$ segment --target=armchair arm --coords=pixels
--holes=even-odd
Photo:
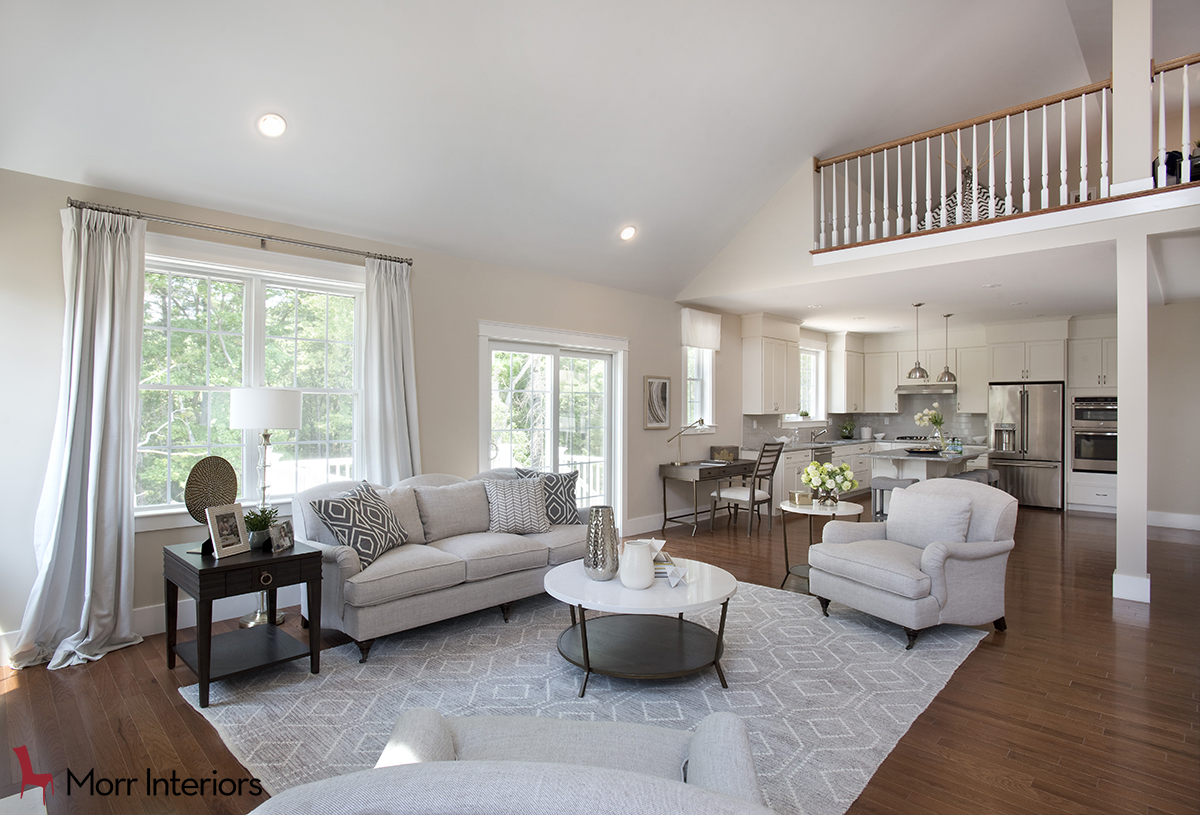
[[[1008,554],[1015,546],[1014,540],[963,543],[933,543],[924,548],[921,559],[921,570],[931,578],[931,593],[942,608],[941,622],[957,622],[968,625],[984,624],[1004,616],[1004,586]]]
[[[824,528],[822,535],[822,543],[849,543],[864,540],[886,540],[886,521],[861,523],[835,520],[827,523]]]
[[[690,743],[687,764],[687,783],[762,805],[761,791],[758,784],[751,746],[746,728],[741,719],[729,712],[711,713],[699,722]]]
[[[375,767],[379,768],[398,765],[439,761],[454,761],[457,757],[452,731],[445,719],[435,710],[428,708],[413,708],[400,713],[390,737]]]

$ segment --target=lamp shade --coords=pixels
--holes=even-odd
[[[230,425],[231,429],[294,429],[300,427],[301,409],[301,391],[279,388],[236,388],[231,390]]]

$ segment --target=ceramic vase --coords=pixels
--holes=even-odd
[[[619,576],[622,583],[626,588],[640,590],[648,588],[654,583],[653,549],[648,541],[627,541],[624,545],[624,550],[620,558]]]
[[[590,509],[585,552],[583,560],[585,573],[589,578],[599,581],[609,581],[616,575],[619,567],[618,554],[618,538],[615,526],[612,506],[597,506]]]

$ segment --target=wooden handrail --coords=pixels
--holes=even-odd
[[[1111,87],[1111,77],[1106,80],[1046,97],[1038,100],[927,131],[871,147],[851,152],[827,159],[818,159],[813,166],[818,173],[821,168],[845,161],[873,154],[878,152],[973,126],[990,122],[1002,118],[1099,91]]]
[[[1184,66],[1200,63],[1200,52],[1181,57],[1159,64],[1154,65],[1152,69],[1152,76]]]

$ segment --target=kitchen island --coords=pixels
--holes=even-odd
[[[982,451],[965,451],[961,453],[915,454],[902,450],[870,453],[864,455],[874,460],[873,476],[884,476],[896,478],[915,478],[919,480],[952,476],[964,471],[968,462],[981,455]]]

